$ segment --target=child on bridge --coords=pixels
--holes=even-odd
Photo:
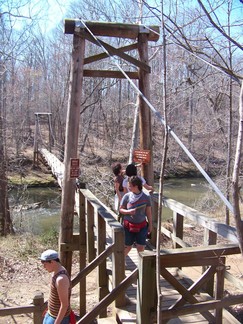
[[[140,252],[144,251],[146,243],[147,234],[151,234],[152,228],[152,221],[151,200],[150,196],[143,192],[142,187],[142,180],[137,176],[133,176],[128,179],[128,184],[129,192],[124,195],[121,201],[120,209],[120,213],[124,215],[123,219],[123,223],[125,234],[125,257],[130,251],[134,243],[136,244],[137,251]]]

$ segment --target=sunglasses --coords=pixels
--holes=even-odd
[[[47,263],[51,263],[51,260],[46,260],[48,261],[41,260],[42,265],[43,264]]]

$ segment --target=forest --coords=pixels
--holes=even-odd
[[[163,115],[164,75],[166,61],[166,107],[168,124],[210,176],[217,177],[221,191],[226,195],[227,199],[232,200],[233,169],[236,155],[239,123],[242,119],[239,107],[243,70],[243,17],[243,3],[239,0],[192,0],[184,1],[130,0],[70,1],[64,5],[58,1],[38,0],[0,0],[0,43],[0,199],[0,236],[11,232],[11,217],[8,204],[8,172],[13,171],[21,173],[27,159],[32,159],[36,126],[36,113],[51,113],[51,141],[60,159],[64,158],[65,133],[70,77],[70,66],[72,47],[72,36],[64,34],[64,19],[69,18],[87,21],[114,22],[160,27],[160,35],[158,42],[149,42],[150,88],[150,101],[159,113]],[[93,168],[92,182],[104,180],[106,176],[98,172],[99,167],[106,166],[110,169],[113,162],[118,161],[127,164],[134,131],[134,124],[138,94],[134,90],[126,79],[92,78],[86,77],[83,82],[83,89],[80,119],[80,129],[78,154],[81,162],[81,171],[84,176],[87,168]],[[198,175],[198,171],[175,141],[169,137],[165,172],[166,176]],[[154,172],[158,175],[163,152],[163,127],[156,117],[152,115],[152,127]],[[87,63],[84,68],[91,69],[114,70],[117,64],[126,71],[135,72],[135,68],[119,58],[108,57],[98,62]],[[38,123],[41,145],[48,147],[49,143],[46,118],[42,116]],[[110,44],[115,47],[124,47],[131,44],[131,39],[109,38]],[[93,44],[86,42],[85,57],[99,54],[103,51]],[[55,2],[54,24],[49,15],[51,2]],[[241,182],[241,172],[237,173],[237,181]],[[136,58],[137,52],[129,52]],[[164,52],[166,42],[166,56]]]

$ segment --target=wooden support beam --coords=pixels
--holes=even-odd
[[[125,254],[124,256],[125,247],[124,243],[125,241],[124,234],[124,230],[120,228],[113,228],[112,233],[112,239],[115,244],[116,248],[116,249],[113,250],[112,259],[112,283],[113,287],[112,288],[118,287],[125,277]],[[124,291],[116,298],[115,302],[115,306],[117,307],[121,307],[126,305],[125,291]],[[118,271],[116,270],[119,269]]]
[[[202,257],[194,258],[192,255],[192,259],[188,254],[188,257],[184,259],[184,258],[179,255],[173,256],[167,256],[163,255],[160,259],[160,266],[163,267],[169,268],[176,267],[191,267],[202,266],[217,265],[217,258],[209,257]]]
[[[194,260],[206,257],[208,258],[217,256],[217,257],[240,253],[240,249],[238,245],[232,244],[228,244],[226,245],[213,245],[201,247],[192,247],[176,249],[161,249],[160,253],[162,257],[166,259],[168,256],[168,259],[173,257],[173,255],[180,258],[185,259],[185,260],[190,258],[190,259]],[[150,252],[153,253],[155,252]]]
[[[210,277],[213,276],[216,271],[217,265],[213,265],[215,266],[210,266],[202,275],[197,281],[192,284],[188,290],[188,292],[189,292],[193,295],[200,291],[201,287],[209,280],[210,280]],[[175,309],[184,305],[185,305],[186,301],[186,300],[183,295],[169,308],[171,309]]]
[[[108,282],[108,277],[106,269],[106,260],[104,260],[104,261],[100,263],[97,270],[98,270],[97,276],[98,282],[98,296],[100,302],[104,297],[108,295],[109,291]],[[97,232],[97,255],[99,255],[105,250],[106,240],[106,224],[103,218],[98,215],[100,214],[97,214],[97,226],[99,230]],[[107,317],[107,308],[103,308],[98,316],[101,318]]]
[[[88,262],[90,262],[95,259],[96,255],[95,241],[94,226],[95,226],[94,219],[96,211],[95,211],[93,206],[92,205],[88,200],[87,203],[87,213],[88,217],[86,218],[87,234],[87,256]]]
[[[184,287],[169,271],[164,268],[161,269],[161,274],[172,286],[176,288],[176,289],[183,297],[183,298],[191,304],[194,304],[198,302],[198,300],[193,295],[193,294]],[[214,322],[214,317],[211,313],[207,311],[204,311],[200,313],[210,322],[208,323]]]
[[[43,323],[43,319],[42,315],[44,310],[46,306],[44,302],[44,294],[41,292],[37,292],[33,299],[33,303],[35,307],[34,313],[33,316],[33,323],[38,324],[39,324]]]
[[[206,228],[204,228],[204,245],[212,245],[217,243],[217,233],[214,232],[209,230]],[[211,280],[207,282],[207,284],[205,286],[205,291],[211,296],[213,296],[214,290],[214,276],[212,276]],[[203,268],[203,271],[207,270],[205,269],[207,268]]]
[[[123,280],[119,286],[115,288],[98,304],[88,313],[79,320],[80,323],[84,324],[88,324],[92,323],[94,319],[98,316],[101,310],[111,304],[115,299],[119,297],[119,295],[129,287],[137,278],[138,274],[138,270],[136,268],[130,275]]]
[[[137,302],[137,307],[136,305],[137,313],[137,324],[146,324],[151,322],[151,312],[156,309],[157,300],[156,291],[156,275],[155,277],[156,269],[156,261],[155,256],[147,256],[146,252],[140,252],[139,255],[139,260],[138,266],[139,274],[138,279]]]
[[[76,209],[78,210],[79,224],[79,242],[80,246],[84,246],[84,250],[80,249],[79,255],[80,257],[79,264],[79,268],[81,272],[86,266],[86,253],[87,249],[86,234],[86,220],[85,222],[86,214],[86,209],[85,198],[83,194],[82,194],[79,189],[76,193],[76,203],[78,199],[78,204],[76,204]],[[86,277],[84,277],[80,279],[79,284],[79,312],[80,316],[84,316],[86,312],[86,293],[82,293],[86,291]],[[81,182],[80,187],[85,188],[85,184]]]
[[[145,164],[142,164],[142,176],[145,178],[149,185],[154,186],[153,159],[153,154],[151,126],[151,112],[147,104],[141,96],[139,96],[139,118],[140,140],[140,149],[145,150],[149,150],[151,158],[149,163]],[[140,68],[139,71],[139,89],[144,96],[145,96],[147,100],[150,100],[150,88],[149,75],[148,71]],[[138,40],[138,44],[139,58],[144,64],[148,64],[148,34],[139,34]]]
[[[111,56],[115,55],[138,67],[143,70],[150,74],[151,70],[151,69],[149,65],[145,62],[138,60],[131,56],[125,53],[121,50],[116,48],[105,42],[99,39],[98,40],[95,38],[85,30],[81,29],[77,34],[83,37],[89,41],[97,45],[97,46],[101,46],[105,48],[109,53]]]
[[[107,36],[121,38],[137,39],[139,33],[144,32],[148,33],[148,40],[151,41],[155,41],[155,42],[159,40],[159,34],[160,30],[159,26],[152,25],[147,27],[143,25],[133,24],[118,23],[106,22],[84,21],[84,22],[87,27],[94,35],[99,36]],[[74,34],[76,26],[83,23],[78,19],[65,19],[64,24],[64,34]]]
[[[221,257],[223,258],[220,258],[220,263],[217,268],[216,285],[215,299],[218,300],[219,300],[223,299],[224,295],[224,283],[225,265],[225,257]],[[223,316],[223,312],[222,314],[223,309],[221,308],[217,308],[215,311],[216,324],[218,324],[222,323]]]
[[[243,303],[243,294],[239,295],[226,297],[221,300],[213,300],[202,302],[200,302],[196,304],[190,305],[186,305],[182,307],[180,307],[174,310],[168,310],[162,311],[162,316],[163,320],[174,318],[185,315],[194,313],[201,312],[212,309],[223,308],[225,308],[231,305],[242,303]]]
[[[82,278],[84,278],[100,264],[107,258],[109,257],[114,250],[114,244],[112,244],[108,246],[105,251],[104,251],[98,256],[82,270],[72,279],[72,287],[73,287],[79,283]],[[85,296],[84,292],[83,295]]]
[[[84,77],[94,77],[109,78],[124,79],[126,78],[124,74],[120,71],[102,70],[84,70]],[[138,72],[131,72],[127,71],[129,72],[125,72],[128,76],[129,78],[134,79],[139,79]]]
[[[70,178],[70,162],[71,158],[77,158],[78,148],[79,126],[81,101],[83,74],[83,64],[85,48],[85,39],[75,35],[73,37],[73,46],[71,67],[70,80],[70,84],[71,84],[69,93],[67,117],[66,123],[65,146],[64,169],[63,187],[61,205],[61,220],[60,243],[72,243],[75,196],[76,183],[75,180]],[[71,274],[72,264],[72,252],[66,251],[60,251],[61,262],[67,270],[69,274]]]
[[[87,56],[84,60],[84,64],[89,64],[106,58],[110,56],[106,53],[104,52],[99,54],[98,54],[88,57]],[[126,52],[137,49],[138,45],[138,43],[134,43],[123,47],[121,47],[118,49],[122,52]]]
[[[173,232],[174,236],[175,236],[180,239],[183,240],[183,227],[184,217],[178,213],[174,212],[173,213]],[[180,245],[174,242],[173,243],[173,247],[176,248],[180,248]]]
[[[60,243],[60,251],[63,252],[72,252],[76,251],[85,252],[86,250],[86,246],[81,246],[76,243],[75,244],[73,243]]]

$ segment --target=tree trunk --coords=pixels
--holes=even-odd
[[[239,174],[241,162],[242,140],[243,142],[243,82],[242,82],[240,95],[239,108],[239,125],[237,142],[234,167],[232,183],[233,191],[233,204],[235,223],[237,231],[241,253],[243,256],[243,223],[241,219],[240,211],[239,198],[239,184],[238,182],[239,178]]]
[[[8,199],[7,188],[6,165],[6,159],[4,147],[4,113],[4,108],[6,93],[4,83],[5,85],[5,76],[4,67],[2,62],[0,62],[0,236],[6,236],[6,235],[14,232],[10,216]]]

